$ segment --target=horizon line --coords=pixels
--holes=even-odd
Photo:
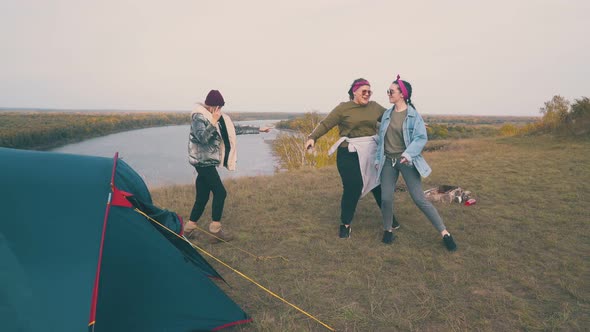
[[[191,111],[190,109],[182,110],[177,109],[165,110],[132,109],[102,108],[81,108],[77,109],[69,108],[52,108],[30,107],[0,107],[0,112],[8,112],[12,111],[19,112],[34,112],[38,111],[57,112],[71,113],[78,112],[96,112],[101,113],[110,112],[114,113],[123,112],[143,112],[148,113],[169,112],[182,113]],[[436,114],[430,113],[420,113],[424,116],[471,116],[475,117],[479,116],[492,117],[543,117],[540,115],[504,115],[476,114],[467,114],[455,113],[451,114],[447,113]],[[298,114],[314,113],[323,114],[327,114],[330,112],[308,111],[239,111],[229,110],[225,112],[244,113],[275,113]]]

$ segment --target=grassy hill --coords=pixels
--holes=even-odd
[[[238,237],[228,244],[209,245],[201,237],[195,241],[209,252],[339,331],[393,331],[397,330],[444,331],[586,330],[590,325],[590,142],[554,139],[549,137],[497,138],[451,141],[442,149],[424,154],[433,168],[433,174],[425,180],[424,189],[443,184],[458,185],[474,193],[478,201],[474,206],[435,203],[459,247],[455,254],[446,251],[437,232],[415,206],[407,193],[396,193],[396,215],[402,225],[392,246],[380,243],[382,232],[380,214],[372,198],[368,196],[361,200],[354,219],[352,237],[342,241],[337,235],[341,186],[335,167],[301,170],[269,176],[226,180],[228,194],[223,220],[227,229]],[[254,323],[235,329],[241,331],[324,331],[322,326],[271,296],[218,263],[212,263],[230,284],[223,289],[254,318]],[[193,185],[158,189],[153,192],[155,203],[178,212],[187,219],[194,197]],[[262,256],[282,256],[287,259],[255,259],[234,247]],[[210,213],[207,209],[201,223],[204,227],[208,224]]]

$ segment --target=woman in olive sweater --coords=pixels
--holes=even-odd
[[[341,139],[337,151],[337,168],[343,184],[343,192],[341,200],[341,222],[339,233],[339,238],[350,238],[350,226],[359,200],[363,191],[363,179],[364,175],[359,164],[359,154],[354,147],[349,149],[349,144],[356,144],[360,140],[366,141],[377,134],[377,123],[386,109],[376,102],[370,100],[372,93],[370,84],[367,80],[360,78],[354,80],[348,92],[350,101],[341,103],[332,110],[327,117],[322,120],[309,136],[305,145],[306,149],[312,148],[317,140],[337,125]],[[381,190],[379,186],[371,190],[378,205],[381,205]],[[394,228],[400,227],[394,219]]]

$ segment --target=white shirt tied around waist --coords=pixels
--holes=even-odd
[[[328,155],[332,155],[340,145],[344,141],[348,142],[348,152],[357,152],[359,161],[359,165],[363,182],[361,197],[365,196],[369,192],[380,184],[378,173],[374,163],[377,149],[377,143],[378,135],[372,136],[365,136],[353,138],[342,137],[332,145],[328,152]]]

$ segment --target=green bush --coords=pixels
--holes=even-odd
[[[320,167],[335,164],[336,158],[335,154],[328,156],[328,149],[339,139],[338,130],[336,127],[331,130],[316,142],[312,150],[306,151],[304,147],[307,137],[320,122],[324,118],[316,112],[304,114],[302,117],[279,122],[275,127],[288,130],[287,132],[279,134],[272,144],[273,153],[279,158],[279,169],[290,170],[297,169],[305,166]]]
[[[544,103],[544,107],[540,108],[540,111],[543,115],[542,119],[533,126],[527,126],[521,130],[524,134],[529,134],[548,133],[562,135],[583,135],[590,133],[590,100],[587,96],[577,100],[572,104],[562,96],[556,95],[551,100]]]
[[[570,127],[573,133],[577,135],[586,134],[590,133],[590,99],[587,97],[583,97],[580,99],[576,99],[574,103],[571,105],[570,122]]]

